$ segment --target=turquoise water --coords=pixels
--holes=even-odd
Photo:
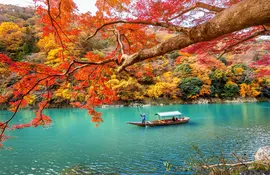
[[[183,105],[159,106],[139,108],[135,107],[111,108],[100,108],[96,110],[103,112],[103,116],[104,122],[97,127],[92,123],[90,118],[85,110],[77,109],[51,109],[45,110],[45,114],[50,115],[54,122],[51,127],[47,128],[40,127],[36,128],[29,128],[7,132],[12,138],[5,142],[5,147],[11,147],[12,151],[4,149],[0,151],[0,174],[58,174],[64,169],[78,165],[86,166],[95,174],[117,173],[122,174],[173,174],[176,172],[166,172],[163,162],[168,161],[176,165],[182,165],[184,161],[193,157],[192,145],[196,145],[207,155],[220,152],[221,149],[227,158],[231,159],[233,150],[240,154],[245,154],[252,160],[255,151],[260,147],[266,145],[270,145],[270,103],[247,103],[245,104],[217,104]],[[167,111],[178,110],[185,115],[191,118],[190,123],[182,125],[165,127],[152,127],[143,128],[126,124],[125,121],[140,121],[139,112],[145,112],[148,116],[147,120],[152,120],[157,118],[153,115],[157,112]],[[34,115],[33,110],[22,110],[16,117],[13,123],[27,123]],[[11,113],[7,111],[0,111],[1,120],[8,117]]]

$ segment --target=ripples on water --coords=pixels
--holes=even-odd
[[[0,151],[0,174],[58,174],[64,171],[70,171],[83,173],[102,174],[110,173],[129,174],[174,174],[177,172],[166,172],[163,162],[167,161],[176,165],[181,165],[187,160],[195,156],[192,146],[197,144],[207,157],[215,154],[219,154],[221,150],[227,159],[233,159],[232,152],[242,155],[247,155],[248,159],[252,160],[255,152],[259,147],[266,145],[270,145],[270,128],[269,124],[270,120],[270,103],[249,103],[247,104],[205,105],[180,105],[148,107],[140,109],[132,107],[99,109],[103,114],[104,122],[97,129],[90,121],[87,111],[76,109],[54,109],[46,110],[45,113],[53,118],[54,124],[49,128],[30,128],[8,132],[13,138],[4,143],[6,147],[12,147],[13,151],[5,150]],[[125,124],[126,121],[136,121],[140,120],[139,114],[141,110],[147,114],[149,120],[155,119],[155,112],[178,110],[191,118],[190,123],[178,126],[145,128],[138,127]],[[27,123],[34,115],[33,111],[27,110],[22,110],[16,117],[15,123]],[[10,115],[8,111],[0,111],[1,119]]]

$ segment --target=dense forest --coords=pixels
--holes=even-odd
[[[25,8],[8,5],[1,5],[0,44],[0,102],[2,108],[7,108],[13,112],[9,118],[0,122],[0,144],[8,138],[4,134],[7,129],[20,129],[26,127],[43,125],[50,125],[52,119],[43,113],[44,108],[72,106],[86,109],[91,116],[91,121],[98,124],[103,121],[101,112],[95,111],[95,107],[107,104],[153,103],[157,104],[172,103],[196,103],[202,100],[213,102],[224,102],[228,100],[245,99],[249,98],[269,101],[270,93],[270,39],[270,6],[267,0],[196,1],[180,1],[168,0],[164,1],[140,0],[136,1],[124,0],[96,0],[97,13],[79,13],[75,2],[58,0],[35,0],[35,8]],[[20,108],[36,107],[35,117],[28,123],[9,125]]]
[[[191,102],[197,99],[203,98],[212,99],[210,98],[229,99],[236,97],[261,97],[270,98],[270,92],[269,65],[270,57],[270,42],[268,37],[260,37],[241,44],[240,44],[232,51],[221,56],[216,54],[211,51],[207,52],[204,47],[206,43],[201,43],[195,46],[186,48],[179,51],[174,51],[159,57],[155,60],[150,60],[137,64],[131,68],[128,73],[114,74],[107,78],[106,83],[116,94],[118,102],[140,102],[144,103],[159,100],[165,102]],[[25,7],[21,7],[10,5],[0,5],[0,19],[1,23],[0,28],[0,49],[2,54],[6,55],[16,62],[30,62],[41,63],[54,68],[58,67],[61,62],[61,54],[69,55],[68,51],[78,56],[83,57],[89,50],[96,54],[101,56],[105,53],[112,51],[117,44],[117,40],[112,37],[101,39],[101,35],[87,41],[86,39],[91,29],[79,33],[77,39],[76,43],[70,42],[67,44],[68,50],[63,52],[57,43],[55,36],[51,34],[46,35],[41,31],[45,26],[40,23],[41,19],[34,9]],[[85,96],[76,90],[80,87],[75,88],[71,88],[71,84],[78,84],[87,87],[86,82],[79,79],[81,78],[76,78],[62,86],[56,84],[52,87],[56,92],[51,100],[55,104],[62,105],[66,105],[73,101],[85,102]],[[0,67],[1,79],[0,93],[11,101],[16,101],[11,92],[11,85],[15,84],[17,80],[23,78],[9,71],[5,64],[1,63]],[[147,29],[147,35],[153,35],[159,42],[173,36],[173,34],[157,29]],[[39,100],[40,92],[35,92],[28,97],[30,101],[29,105],[35,105]],[[213,48],[217,50],[223,47],[221,42]],[[240,51],[244,46],[245,52]],[[77,93],[76,97],[72,94]],[[82,46],[83,49],[78,49]]]

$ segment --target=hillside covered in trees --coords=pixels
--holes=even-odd
[[[222,41],[214,40],[215,47],[209,48],[208,43],[202,42],[180,50],[176,50],[153,59],[138,63],[128,68],[127,72],[118,73],[111,69],[106,75],[96,81],[101,81],[105,86],[103,101],[106,95],[111,97],[116,103],[122,102],[126,103],[135,102],[140,102],[144,103],[154,101],[179,102],[177,103],[191,102],[200,98],[206,98],[231,99],[235,97],[270,98],[270,40],[266,37],[260,37],[252,38],[245,42],[236,44],[233,49],[227,47],[224,41],[232,42],[230,36],[226,37]],[[1,81],[0,91],[2,102],[10,103],[11,107],[22,96],[12,93],[24,87],[17,81],[24,79],[24,72],[15,74],[9,67],[8,59],[11,58],[18,67],[31,62],[58,69],[63,67],[63,60],[75,57],[80,57],[82,61],[87,61],[91,58],[95,60],[111,52],[116,52],[115,48],[128,47],[132,50],[148,42],[123,46],[119,45],[119,37],[115,37],[107,32],[105,40],[103,34],[98,34],[94,37],[88,37],[94,32],[96,24],[90,23],[85,19],[92,18],[89,13],[76,15],[67,22],[75,28],[64,33],[66,38],[60,41],[59,38],[62,28],[59,33],[52,34],[49,30],[53,30],[51,26],[46,25],[46,18],[39,16],[43,12],[32,9],[10,5],[0,5],[0,41],[1,61],[0,65]],[[91,82],[83,77],[85,69],[80,69],[74,77],[70,78],[68,82],[60,80],[50,86],[55,92],[49,103],[65,106],[71,102],[86,104],[89,96],[93,93]],[[135,38],[120,36],[120,40],[136,40],[140,37],[150,37],[153,43],[161,42],[176,35],[171,32],[165,31],[158,27],[156,28],[135,28],[136,32]],[[28,106],[34,106],[42,100],[43,88],[33,93],[29,93],[26,98]],[[99,76],[99,72],[92,70],[86,71],[93,71],[94,75]],[[80,25],[76,20],[83,22],[85,26]],[[121,30],[128,33],[129,28]],[[233,38],[236,42],[241,39]],[[122,25],[117,23],[116,28]],[[58,23],[54,25],[65,25]]]

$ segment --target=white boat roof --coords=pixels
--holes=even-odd
[[[183,114],[178,111],[171,111],[169,112],[160,112],[155,115],[159,115],[161,117],[169,117],[182,115]]]

